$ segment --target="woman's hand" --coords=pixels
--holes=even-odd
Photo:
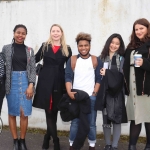
[[[100,71],[100,74],[103,76],[105,76],[106,69],[104,68],[103,67]]]
[[[136,58],[135,63],[137,66],[142,66],[143,64],[143,59],[141,58]]]
[[[75,98],[74,94],[78,93],[76,92],[69,92],[68,94],[71,99],[74,100],[75,100]]]
[[[26,98],[30,100],[32,98],[33,94],[33,83],[30,83],[28,87],[25,92],[26,96]]]

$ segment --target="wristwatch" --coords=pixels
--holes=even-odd
[[[97,92],[95,92],[93,91],[92,95],[95,96],[97,96]]]

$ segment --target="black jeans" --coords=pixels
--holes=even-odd
[[[5,94],[5,77],[0,77],[0,114],[1,116],[1,112],[3,101]]]

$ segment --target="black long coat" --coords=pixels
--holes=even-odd
[[[33,107],[35,107],[43,109],[49,109],[50,107],[50,105],[52,105],[52,109],[57,109],[57,105],[63,94],[65,86],[65,74],[64,65],[71,56],[72,54],[71,49],[68,45],[69,56],[67,57],[63,55],[61,50],[62,46],[54,55],[54,53],[50,44],[47,51],[47,48],[45,48],[44,53],[42,56],[43,58],[43,67],[39,75],[36,89],[36,93],[34,97],[33,103]],[[36,59],[36,63],[40,61],[43,44],[35,56]],[[52,95],[52,104],[50,104],[50,98]]]

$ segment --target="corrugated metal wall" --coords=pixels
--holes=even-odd
[[[42,43],[48,39],[50,26],[55,23],[59,24],[63,27],[65,34],[67,43],[71,46],[74,55],[77,53],[77,49],[76,45],[75,40],[76,35],[80,32],[86,32],[92,34],[92,41],[91,54],[99,55],[104,44],[109,35],[113,33],[120,33],[123,37],[126,45],[128,43],[132,28],[132,25],[135,20],[139,18],[144,17],[150,20],[150,4],[149,0],[132,0],[128,1],[116,0],[25,0],[13,1],[7,0],[9,1],[0,1],[0,48],[1,50],[3,45],[10,43],[13,37],[13,29],[16,24],[25,24],[28,30],[28,34],[25,43],[26,44],[34,48],[35,52],[36,52]],[[45,128],[45,121],[44,112],[41,110],[33,108],[33,114],[29,120],[29,127],[38,127]],[[7,104],[5,99],[2,112],[2,117],[4,121],[4,124],[8,124],[7,117]],[[63,123],[59,118],[58,125],[58,130],[69,130],[69,123]],[[101,114],[102,113],[98,112],[97,123],[97,128],[98,132],[102,132],[102,121]],[[122,134],[128,134],[129,128],[128,124],[123,124]],[[145,136],[145,132],[143,128],[141,135]]]

